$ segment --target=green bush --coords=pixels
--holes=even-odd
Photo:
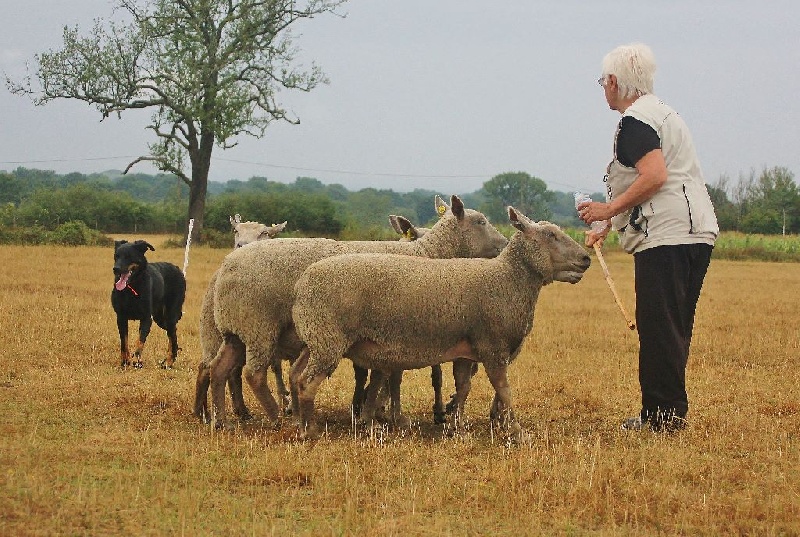
[[[12,227],[0,226],[0,244],[11,244],[34,245],[53,244],[71,246],[87,245],[94,246],[113,246],[113,240],[99,232],[90,228],[80,221],[71,221],[60,225],[54,231],[48,231],[44,226],[38,225],[19,227]]]

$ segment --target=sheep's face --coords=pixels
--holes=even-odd
[[[491,224],[486,216],[477,210],[466,209],[458,196],[452,195],[449,207],[440,198],[436,197],[436,209],[440,217],[440,223],[448,218],[454,217],[457,223],[459,240],[461,243],[459,257],[484,258],[494,258],[507,246],[508,240]]]
[[[274,238],[279,233],[285,228],[286,222],[277,225],[267,226],[261,223],[260,222],[241,222],[233,224],[234,236],[234,248],[239,248],[252,242]]]
[[[511,224],[516,228],[524,233],[528,239],[537,244],[539,252],[544,253],[545,259],[542,260],[553,276],[544,274],[546,284],[550,281],[560,281],[574,284],[581,280],[584,272],[589,268],[591,261],[584,248],[556,225],[545,221],[536,223],[509,205],[508,211]]]
[[[554,224],[542,221],[538,223],[539,228],[537,232],[540,238],[540,244],[544,245],[549,253],[553,271],[552,280],[575,284],[580,281],[584,273],[590,267],[590,258],[583,246],[578,243]]]

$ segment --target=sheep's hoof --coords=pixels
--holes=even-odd
[[[520,426],[518,422],[510,424],[506,432],[506,439],[509,444],[514,444],[514,445],[526,443],[530,443],[532,439],[531,434]]]
[[[204,408],[198,408],[191,413],[202,422],[200,423],[206,424],[210,424],[210,418]]]
[[[132,367],[135,369],[142,369],[143,367],[143,362],[140,360],[132,363]]]
[[[405,414],[399,414],[395,416],[394,415],[391,421],[394,427],[401,430],[406,430],[410,429],[411,425],[411,421]]]
[[[319,427],[316,423],[308,423],[305,427],[301,427],[299,431],[299,436],[300,440],[314,440],[318,439],[321,435],[321,431]]]
[[[446,423],[447,415],[448,411],[447,411],[436,403],[433,407],[433,419],[435,424],[442,424]]]
[[[456,408],[456,394],[452,394],[450,397],[450,401],[445,405],[445,413],[448,414],[452,413]]]
[[[444,425],[444,432],[447,437],[454,437],[466,433],[469,429],[469,425],[466,416],[461,412],[452,413],[449,420],[445,420]]]
[[[283,415],[288,417],[292,415],[292,409],[291,400],[287,394],[282,397]]]

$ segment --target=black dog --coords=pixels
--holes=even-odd
[[[148,249],[155,251],[154,247],[141,239],[132,243],[122,240],[115,241],[114,264],[115,285],[111,295],[112,306],[117,316],[117,324],[120,338],[121,364],[123,368],[131,364],[128,342],[128,320],[139,320],[139,337],[133,355],[133,367],[142,368],[141,354],[153,320],[160,327],[166,331],[169,338],[169,350],[167,358],[159,363],[163,367],[173,367],[178,351],[177,334],[177,324],[181,317],[186,288],[185,277],[179,268],[171,263],[163,262],[148,263],[144,255]]]

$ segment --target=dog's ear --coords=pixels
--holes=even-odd
[[[124,244],[128,243],[127,242],[126,240],[115,240],[114,243],[114,251],[116,252],[119,248],[121,246]]]
[[[136,248],[141,251],[142,254],[146,253],[147,250],[155,251],[155,249],[152,245],[147,242],[143,240],[138,240],[133,243]]]

